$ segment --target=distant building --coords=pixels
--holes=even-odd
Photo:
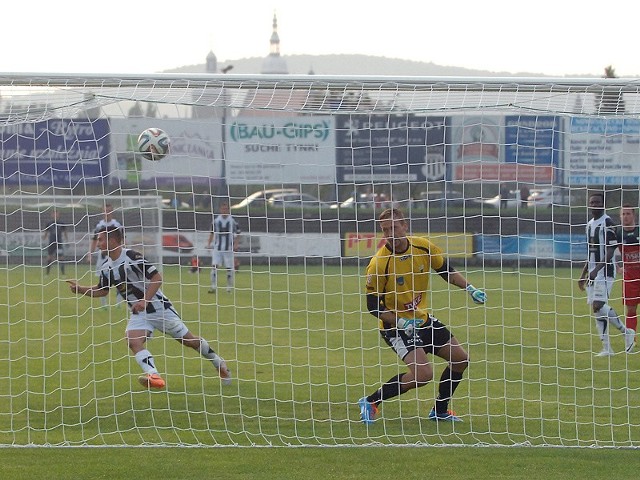
[[[289,73],[286,61],[280,56],[280,41],[277,29],[277,15],[274,13],[272,26],[273,28],[272,34],[270,40],[270,53],[263,61],[260,74],[287,74]]]

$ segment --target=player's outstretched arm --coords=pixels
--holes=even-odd
[[[80,295],[92,297],[103,297],[108,295],[109,288],[103,288],[98,285],[94,286],[82,286],[78,284],[75,280],[65,280],[69,285],[71,292]]]

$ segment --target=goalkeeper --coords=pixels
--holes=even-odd
[[[371,259],[366,272],[366,299],[369,312],[378,318],[381,336],[409,368],[408,372],[393,377],[372,394],[359,400],[361,420],[366,424],[373,423],[378,415],[380,403],[426,384],[434,378],[433,367],[428,358],[429,352],[449,362],[440,377],[437,399],[428,416],[435,421],[462,421],[449,407],[449,402],[459,384],[468,365],[468,354],[446,327],[428,311],[428,292],[430,269],[436,271],[444,280],[467,291],[475,303],[485,304],[486,293],[473,287],[462,274],[449,265],[441,250],[426,238],[407,236],[408,226],[401,210],[393,208],[383,211],[378,218],[386,243]]]

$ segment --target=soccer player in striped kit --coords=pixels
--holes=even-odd
[[[621,224],[616,230],[618,245],[622,258],[622,262],[618,272],[623,274],[623,301],[625,306],[626,322],[626,327],[637,332],[637,306],[640,302],[640,228],[637,224],[637,219],[636,208],[628,204],[624,204],[620,210],[620,218]]]
[[[233,379],[224,360],[212,349],[207,341],[193,334],[184,323],[169,300],[161,291],[162,277],[159,271],[138,252],[124,247],[122,229],[115,226],[109,226],[97,233],[97,244],[104,256],[102,263],[98,265],[99,277],[98,284],[94,286],[81,286],[74,280],[67,280],[73,293],[91,297],[102,297],[107,296],[110,288],[116,288],[120,295],[126,299],[131,311],[126,330],[128,345],[143,373],[138,380],[144,387],[159,389],[164,388],[165,382],[156,368],[154,358],[145,345],[147,339],[157,330],[169,335],[183,345],[193,349],[211,362],[218,372],[223,385],[229,385]]]
[[[215,293],[218,286],[218,267],[223,267],[226,271],[227,282],[226,289],[229,293],[234,285],[235,268],[234,257],[234,245],[240,232],[239,226],[235,220],[230,214],[229,205],[226,201],[220,204],[220,214],[214,217],[207,245],[209,249],[213,248],[212,257],[211,286],[208,292]]]
[[[592,216],[586,226],[586,232],[588,244],[588,257],[578,281],[579,289],[587,291],[587,303],[591,305],[596,322],[596,327],[602,343],[602,350],[595,355],[603,357],[615,355],[609,341],[609,323],[624,334],[626,352],[630,354],[635,344],[635,331],[624,326],[613,308],[608,303],[615,278],[615,269],[613,257],[618,244],[615,231],[615,227],[610,217],[605,213],[604,202],[604,193],[595,193],[590,195],[588,201]]]

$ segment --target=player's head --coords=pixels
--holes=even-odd
[[[400,252],[406,250],[407,244],[406,236],[408,228],[403,212],[399,209],[395,208],[390,208],[383,211],[378,218],[380,226],[389,249],[394,252]]]
[[[98,247],[104,255],[108,255],[109,252],[113,251],[122,246],[122,230],[118,227],[111,225],[105,228],[101,229],[98,233],[97,239],[97,243]]]
[[[229,203],[225,201],[224,201],[220,204],[219,208],[220,214],[225,215],[229,215],[230,211],[229,207]]]
[[[591,209],[592,218],[596,219],[601,217],[604,213],[604,194],[601,192],[590,193],[588,200],[588,204],[590,211]]]
[[[105,218],[110,219],[113,213],[113,205],[109,203],[108,203],[104,205],[104,214]]]
[[[629,227],[635,227],[636,223],[637,215],[637,208],[629,204],[624,204],[620,210],[620,217],[621,225]]]

